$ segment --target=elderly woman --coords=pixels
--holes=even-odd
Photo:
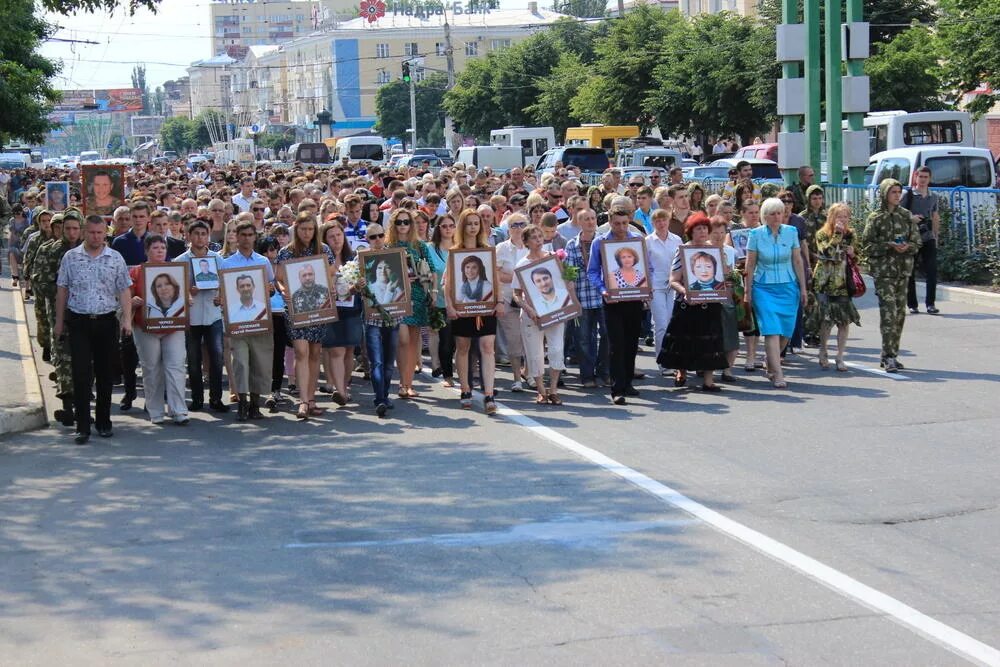
[[[760,205],[765,224],[751,231],[748,238],[746,268],[747,272],[745,302],[754,312],[760,333],[765,339],[765,348],[770,378],[774,387],[780,389],[787,388],[780,362],[780,353],[794,332],[798,308],[805,304],[807,295],[805,273],[797,231],[793,226],[782,224],[786,207],[780,199],[770,198]]]

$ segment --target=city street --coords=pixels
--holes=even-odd
[[[57,426],[0,440],[0,663],[14,665],[95,664],[434,664],[901,665],[1000,664],[1000,510],[997,387],[1000,311],[943,300],[941,316],[910,316],[903,335],[905,371],[893,377],[879,371],[878,314],[872,293],[861,301],[863,328],[852,328],[848,374],[820,370],[810,349],[787,364],[790,391],[773,391],[761,374],[739,376],[722,394],[706,394],[653,376],[652,350],[642,349],[642,396],[619,408],[570,377],[562,408],[534,406],[532,393],[501,393],[498,418],[459,409],[457,395],[423,376],[417,401],[398,401],[386,421],[373,416],[368,383],[355,376],[355,404],[301,424],[288,409],[262,423],[236,424],[234,415],[193,414],[191,426],[151,426],[142,419],[142,397],[125,417],[114,406],[115,436],[74,447],[70,430]]]

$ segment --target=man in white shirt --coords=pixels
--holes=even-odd
[[[680,236],[669,231],[671,212],[659,208],[652,216],[653,232],[646,237],[646,247],[650,264],[653,270],[651,311],[654,334],[655,356],[659,355],[662,341],[671,318],[676,294],[670,287],[669,283],[675,257],[679,248],[683,242]],[[669,373],[669,369],[661,368],[661,373],[665,375]]]
[[[254,182],[251,177],[247,176],[241,180],[240,188],[240,192],[233,196],[232,202],[238,206],[241,212],[246,212],[250,210],[251,205],[256,199],[254,192]]]

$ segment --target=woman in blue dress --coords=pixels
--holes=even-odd
[[[761,212],[765,224],[750,231],[747,250],[745,302],[754,312],[760,333],[765,339],[765,349],[770,378],[774,387],[781,389],[788,387],[780,364],[780,353],[794,332],[799,306],[805,304],[807,296],[804,268],[796,228],[781,223],[784,216],[784,204],[780,199],[770,198],[761,205]]]

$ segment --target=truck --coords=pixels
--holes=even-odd
[[[498,146],[520,146],[522,150],[525,164],[534,164],[547,151],[556,145],[554,127],[539,127],[507,126],[503,128],[491,130],[490,137],[490,144]]]
[[[638,126],[608,126],[597,123],[592,123],[566,129],[565,146],[588,147],[596,147],[604,149],[610,159],[615,157],[618,142],[639,136],[640,131]]]
[[[619,143],[616,162],[617,167],[652,167],[668,170],[674,166],[680,166],[683,156],[681,152],[674,148],[665,147],[662,140],[654,137],[637,137]]]

